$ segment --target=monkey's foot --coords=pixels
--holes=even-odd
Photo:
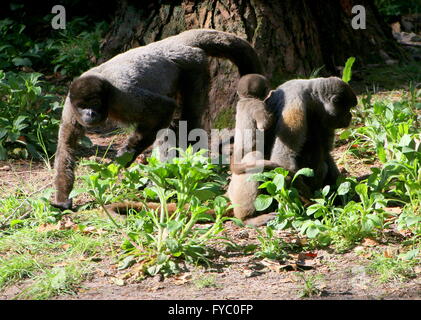
[[[61,210],[71,210],[72,208],[72,199],[68,199],[64,202],[52,202],[50,203],[52,206]]]
[[[245,220],[244,223],[244,224],[248,226],[257,227],[265,225],[270,221],[274,219],[277,215],[276,211],[271,213],[263,214],[259,216]]]

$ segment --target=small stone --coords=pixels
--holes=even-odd
[[[240,239],[247,239],[249,238],[249,234],[247,230],[242,230],[236,233],[236,237]]]

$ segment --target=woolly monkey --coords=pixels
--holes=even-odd
[[[136,129],[117,154],[130,153],[132,161],[146,148],[153,143],[159,130],[169,126],[175,109],[180,105],[181,111],[181,120],[187,120],[189,130],[200,126],[200,119],[207,106],[210,78],[208,68],[208,56],[229,58],[238,67],[240,75],[251,73],[261,73],[260,62],[254,50],[248,42],[234,35],[214,30],[196,29],[184,32],[157,42],[122,53],[102,64],[89,70],[73,81],[66,99],[62,116],[55,162],[56,175],[55,180],[56,191],[54,206],[63,209],[69,209],[73,206],[69,195],[73,187],[75,162],[74,152],[77,147],[77,141],[84,133],[84,127],[100,126],[107,118],[125,125],[135,123]]]

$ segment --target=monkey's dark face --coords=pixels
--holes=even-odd
[[[76,79],[70,87],[69,94],[70,100],[77,119],[80,124],[87,127],[97,126],[105,122],[108,116],[108,111],[106,98],[108,94],[108,88],[106,83],[102,80],[93,76],[88,76]]]
[[[86,127],[97,126],[103,123],[107,118],[107,113],[102,110],[100,105],[92,104],[86,104],[82,103],[84,104],[76,105],[76,110],[79,116],[78,119],[81,124]]]
[[[343,83],[330,97],[325,103],[325,109],[327,112],[328,117],[327,118],[328,126],[335,129],[340,128],[345,128],[349,126],[352,118],[351,108],[357,105],[357,97],[347,83]]]

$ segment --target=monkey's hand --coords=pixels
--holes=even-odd
[[[49,203],[52,205],[52,206],[61,210],[71,210],[72,208],[72,199],[67,199],[66,201],[62,202],[57,202],[57,201]]]

